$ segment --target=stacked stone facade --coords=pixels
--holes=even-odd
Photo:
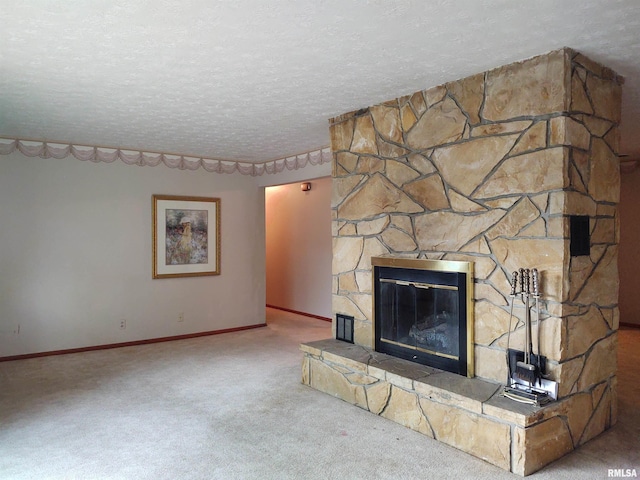
[[[617,259],[619,232],[617,209],[620,188],[618,150],[622,78],[571,49],[564,49],[333,118],[330,127],[333,156],[333,311],[355,318],[355,344],[369,348],[373,346],[371,256],[387,256],[472,261],[475,266],[475,375],[489,382],[504,383],[507,377],[505,353],[509,325],[510,273],[519,268],[537,268],[541,273],[541,353],[547,357],[550,375],[559,384],[559,397],[568,412],[584,412],[556,418],[557,426],[567,432],[572,449],[615,423],[616,360],[618,317],[618,286]],[[570,256],[569,216],[586,214],[590,221],[590,255]],[[510,339],[517,349],[524,344],[524,307],[516,300]]]

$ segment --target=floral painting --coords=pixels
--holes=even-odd
[[[208,233],[208,212],[205,210],[195,210],[167,209],[165,222],[166,228],[166,234],[165,238],[166,246],[166,265],[195,264],[207,263],[208,259],[208,247],[207,243]]]
[[[220,271],[220,199],[205,197],[186,197],[163,195],[153,195],[153,278],[164,278],[209,275],[218,275]]]

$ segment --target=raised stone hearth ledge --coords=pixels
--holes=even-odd
[[[609,426],[611,420],[608,413],[611,402],[611,392],[605,383],[588,394],[578,394],[540,408],[518,403],[501,396],[502,386],[476,378],[468,378],[376,352],[368,348],[331,339],[302,344],[300,348],[303,352],[302,383],[329,394],[482,459],[505,470],[524,476],[533,473],[553,461],[565,455]]]

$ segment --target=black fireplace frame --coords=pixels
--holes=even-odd
[[[392,257],[371,257],[373,285],[373,335],[376,351],[473,378],[474,374],[473,276],[474,270],[472,262],[398,258]],[[450,356],[407,347],[402,345],[381,341],[381,328],[378,316],[380,310],[381,288],[381,275],[385,280],[394,279],[410,284],[426,281],[434,285],[455,286],[458,290],[458,313],[465,321],[458,332],[459,340],[459,349],[458,356],[454,358]]]

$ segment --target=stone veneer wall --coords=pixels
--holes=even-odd
[[[505,353],[509,316],[509,274],[520,267],[540,269],[542,294],[541,351],[547,357],[552,376],[559,384],[559,397],[572,397],[572,407],[585,411],[586,418],[572,433],[575,445],[580,443],[586,421],[598,423],[603,431],[616,421],[616,360],[618,319],[618,284],[617,261],[619,231],[617,212],[620,184],[617,156],[618,148],[622,79],[610,70],[567,48],[330,119],[330,128],[333,156],[333,312],[355,317],[355,344],[373,347],[370,257],[385,255],[401,257],[474,261],[475,265],[475,354],[476,376],[503,384],[507,376]],[[589,215],[591,232],[591,255],[578,257],[569,256],[569,215]],[[522,349],[524,308],[517,302],[511,342]]]
[[[356,318],[355,346],[334,340],[303,344],[302,382],[521,475],[528,475],[601,433],[616,421],[616,347],[618,322],[617,205],[620,185],[617,157],[622,78],[568,48],[332,119],[334,271],[333,312],[352,315]],[[477,378],[468,379],[372,351],[371,255],[468,260],[475,262],[475,357]],[[559,400],[541,408],[516,403],[500,395],[500,385],[506,378],[505,346],[509,314],[508,297],[510,272],[520,267],[539,267],[542,275],[542,353],[548,357],[552,375],[559,383]],[[588,215],[591,220],[591,255],[579,257],[569,256],[569,215]],[[513,344],[522,346],[522,305],[515,306],[519,323],[513,326]]]

